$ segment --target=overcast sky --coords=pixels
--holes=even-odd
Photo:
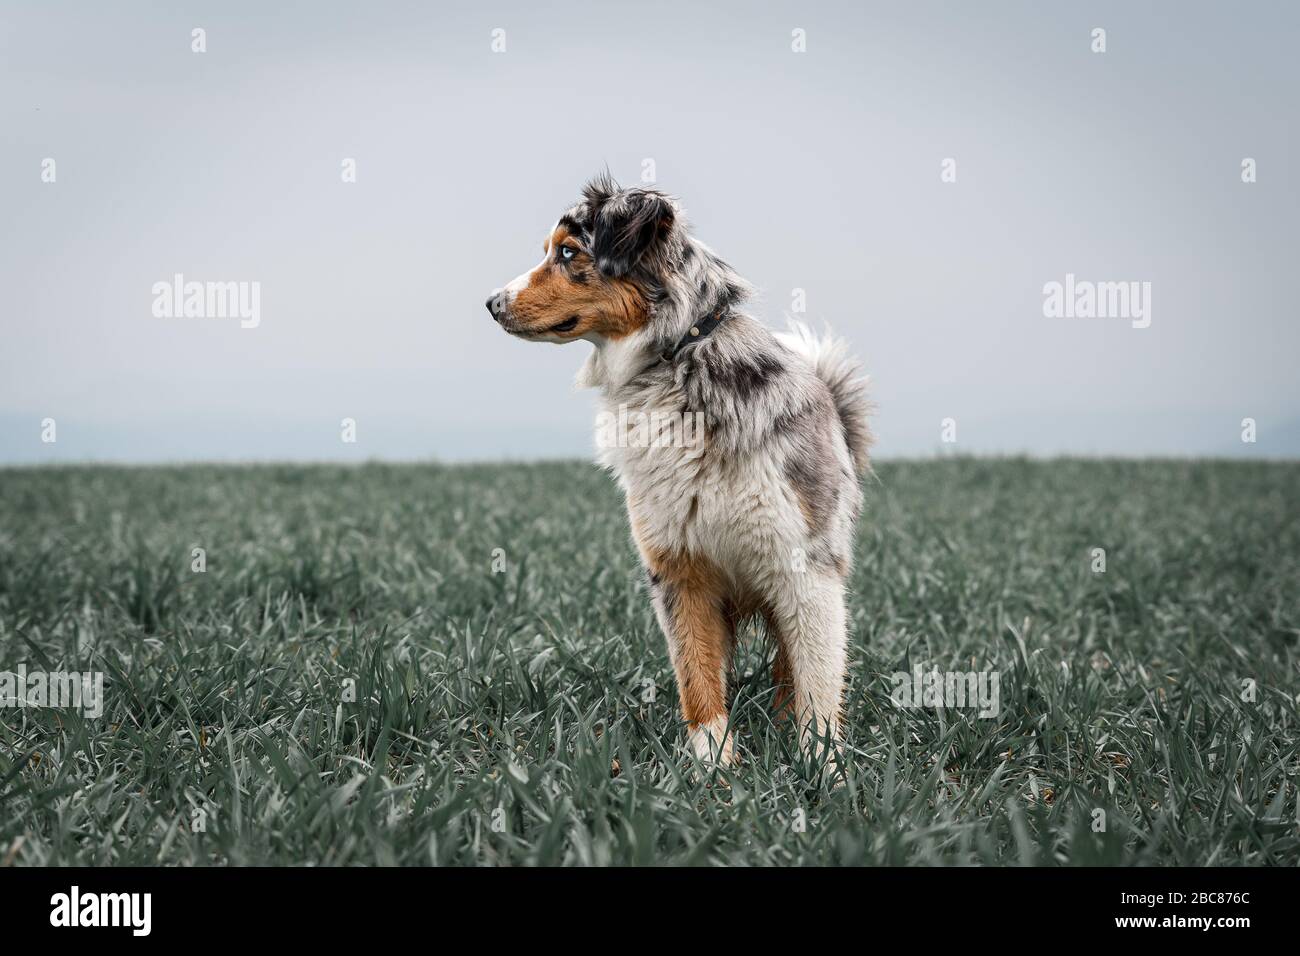
[[[545,231],[597,169],[635,183],[651,159],[658,186],[680,197],[700,236],[762,290],[754,312],[779,327],[804,289],[807,320],[846,336],[874,378],[880,456],[962,453],[1300,455],[1300,320],[1296,292],[1300,6],[1289,3],[531,3],[75,4],[7,1],[0,10],[0,463],[76,460],[523,458],[587,455],[592,443],[593,397],[571,386],[589,344],[560,348],[508,339],[482,306],[489,291],[535,263]],[[260,283],[260,321],[155,316],[154,284],[185,280]],[[1044,284],[1075,281],[1150,283],[1149,327],[1121,318],[1046,317]],[[1240,442],[1245,417],[1257,420],[1258,442]],[[341,419],[356,419],[356,443],[341,442]],[[956,420],[956,444],[941,443],[943,419]],[[1255,159],[1257,182],[1242,182],[1243,159]],[[41,442],[45,418],[55,419],[57,442]],[[192,52],[194,28],[205,30],[206,53]],[[344,159],[355,159],[356,182],[343,182]],[[1092,52],[1097,27],[1105,29],[1105,53]],[[951,157],[957,181],[940,176]]]

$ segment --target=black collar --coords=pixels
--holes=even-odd
[[[662,353],[662,358],[666,361],[672,361],[686,347],[702,340],[712,333],[728,316],[724,308],[720,308],[713,313],[700,320],[697,320],[676,344]]]

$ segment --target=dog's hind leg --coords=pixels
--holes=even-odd
[[[774,653],[771,670],[774,693],[772,706],[776,720],[784,720],[792,716],[793,674],[785,642],[781,635],[781,629],[771,609],[765,606],[761,610],[767,636]]]
[[[781,694],[782,704],[792,708],[799,727],[801,745],[810,752],[817,751],[819,740],[829,737],[832,742],[840,740],[842,699],[847,663],[847,617],[842,584],[838,576],[809,568],[803,572],[792,572],[778,591],[769,612],[780,646],[777,659],[782,671],[777,677],[790,683],[789,703]]]
[[[687,723],[691,748],[699,760],[731,764],[733,757],[732,735],[727,732],[727,681],[733,644],[732,622],[728,615],[720,574],[707,563],[684,556],[647,556],[655,611],[666,638],[677,681],[683,715]]]

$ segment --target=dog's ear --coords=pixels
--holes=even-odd
[[[604,275],[614,278],[622,277],[632,270],[648,251],[668,234],[675,220],[675,213],[671,200],[654,190],[628,189],[608,197],[595,214],[593,234],[593,249],[597,267]]]

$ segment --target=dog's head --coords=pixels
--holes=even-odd
[[[655,190],[619,187],[607,174],[587,183],[581,200],[562,215],[544,241],[542,262],[497,290],[486,301],[493,318],[509,333],[530,340],[562,343],[580,339],[617,339],[636,332],[648,322],[650,305],[660,289],[656,278],[662,271],[679,217],[673,200]]]

